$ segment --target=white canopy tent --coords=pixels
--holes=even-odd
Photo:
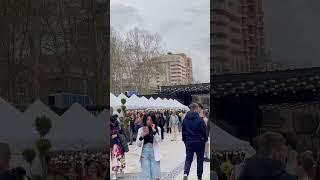
[[[39,138],[34,125],[35,119],[40,116],[44,115],[50,119],[52,123],[52,128],[47,136],[47,137],[51,142],[52,146],[52,150],[83,150],[92,148],[95,149],[105,148],[107,142],[107,120],[110,112],[106,110],[102,112],[96,117],[94,116],[80,105],[76,104],[72,105],[61,117],[55,113],[46,105],[39,100],[30,105],[25,112],[21,112],[2,99],[0,97],[0,115],[1,119],[0,134],[0,142],[9,143],[12,155],[11,163],[12,167],[19,166],[26,168],[28,168],[28,164],[23,159],[21,153],[26,148],[34,147],[35,140]],[[37,158],[32,168],[34,173],[39,173],[39,162]]]
[[[120,107],[121,106],[121,102],[120,101],[114,94],[110,93],[110,105],[116,109]]]
[[[104,148],[106,144],[107,139],[106,134],[107,120],[103,118],[98,118],[94,116],[79,104],[75,103],[61,116],[61,120],[53,126],[52,130],[49,135],[53,145],[54,150],[78,150],[94,148]]]
[[[1,119],[0,134],[0,142],[6,143],[10,144],[11,151],[13,151],[13,153],[17,152],[19,148],[21,149],[20,145],[22,140],[22,142],[29,138],[24,136],[20,136],[20,133],[25,134],[23,126],[24,128],[26,124],[29,124],[24,121],[22,121],[22,113],[18,110],[2,99],[0,97],[0,115]]]
[[[142,109],[144,108],[143,104],[140,103],[140,98],[135,95],[132,95],[129,99],[128,97],[126,104],[125,103],[126,108],[131,110],[132,109]]]
[[[133,95],[129,98],[128,98],[122,93],[117,97],[112,94],[110,94],[110,104],[112,107],[117,109],[121,107],[121,99],[126,99],[126,103],[125,105],[128,110],[137,110],[141,109],[158,110],[172,109],[173,110],[184,110],[188,111],[190,109],[186,106],[185,106],[176,100],[170,99],[163,99],[159,98],[155,99],[152,97],[148,99],[145,97],[139,97],[135,95]]]
[[[120,100],[123,99],[128,99],[128,98],[125,94],[121,93],[118,97]]]
[[[213,140],[212,139],[214,150],[217,151],[242,151],[246,153],[250,156],[254,154],[256,152],[255,151],[250,144],[250,143],[236,138],[225,131],[213,123],[211,121],[211,128],[213,128],[213,130],[210,130],[213,132],[212,136]]]
[[[1,114],[5,112],[0,106],[0,113],[1,117],[7,117],[2,119],[0,130],[1,134],[0,138],[0,142],[10,142],[10,145],[12,153],[20,153],[24,149],[33,145],[34,142],[39,136],[34,126],[36,118],[44,115],[49,118],[52,122],[54,124],[59,121],[60,117],[55,113],[51,111],[49,107],[48,107],[39,100],[36,101],[28,107],[26,111],[22,113],[7,103],[3,104],[3,99],[1,105],[6,106],[6,112],[9,114],[1,116]]]

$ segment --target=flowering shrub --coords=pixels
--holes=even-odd
[[[55,152],[51,154],[51,158],[49,164],[49,174],[53,176],[66,174],[68,170],[72,167],[76,169],[80,172],[82,171],[82,163],[85,163],[91,161],[95,161],[102,165],[102,169],[107,170],[109,169],[108,165],[109,159],[109,154],[106,152],[80,152],[69,151],[65,152]]]
[[[226,175],[230,175],[233,168],[233,165],[228,161],[223,163],[222,163],[220,167],[222,172]]]

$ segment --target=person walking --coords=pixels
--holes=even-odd
[[[161,130],[161,139],[164,140],[164,131],[165,121],[164,117],[162,113],[159,113],[159,115],[157,121],[158,124]]]
[[[138,129],[140,129],[143,125],[143,114],[139,112],[138,112],[136,116],[136,119],[134,125],[135,123],[135,132],[138,133]]]
[[[178,132],[179,132],[178,128],[179,120],[177,115],[176,112],[173,111],[170,117],[170,120],[171,128],[173,132],[173,136],[171,141],[176,141]]]
[[[5,143],[0,143],[0,180],[22,180],[22,178],[17,177],[17,175],[11,171],[9,169],[10,165],[11,153],[9,145]]]
[[[282,132],[281,135],[285,137],[287,144],[287,154],[286,167],[286,171],[290,174],[294,174],[295,168],[296,166],[297,168],[297,160],[298,152],[296,151],[297,143],[297,138],[295,133],[290,131],[288,132]]]
[[[182,112],[179,112],[178,115],[177,115],[179,120],[178,127],[179,132],[183,131],[182,130]]]
[[[136,136],[135,129],[135,123],[136,117],[135,113],[132,113],[130,119],[129,134],[130,132],[130,141],[129,145],[133,145],[132,144],[135,139],[135,134]]]
[[[146,126],[139,128],[136,143],[139,148],[138,150],[140,155],[140,160],[142,172],[142,180],[159,180],[160,178],[160,158],[161,160],[160,147],[161,138],[160,133],[161,129],[157,125],[156,117],[152,115],[145,115],[144,120],[144,125]]]
[[[210,133],[209,118],[208,120],[209,115],[208,111],[204,110],[203,106],[200,103],[199,105],[200,113],[199,113],[201,118],[203,119],[206,125],[207,136],[209,137]],[[210,141],[209,138],[205,145],[204,161],[206,162],[210,162],[210,158],[209,149],[210,144],[209,143]]]
[[[117,179],[118,172],[121,176],[125,173],[123,171],[125,167],[125,152],[128,151],[126,141],[124,143],[125,138],[123,138],[123,131],[119,122],[117,119],[118,117],[117,115],[113,115],[111,118],[110,127],[110,137],[111,157],[112,173],[111,175],[113,180]]]
[[[187,180],[188,178],[193,158],[194,153],[196,153],[197,157],[197,175],[199,180],[202,180],[204,155],[205,145],[208,139],[205,122],[204,121],[200,116],[199,113],[199,108],[198,104],[194,103],[193,102],[190,106],[190,110],[186,115],[183,121],[182,128],[182,140],[184,143],[186,147],[186,157],[184,169],[184,180]]]
[[[167,130],[167,134],[168,133],[170,132],[171,134],[170,120],[170,117],[169,112],[166,112],[165,114],[165,118]]]
[[[259,136],[258,151],[254,158],[248,159],[245,166],[242,171],[240,176],[237,180],[293,180],[297,180],[296,176],[291,175],[287,172],[285,168],[285,164],[287,153],[286,140],[281,134],[273,132],[267,132]]]

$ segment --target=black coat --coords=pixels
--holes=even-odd
[[[7,171],[0,173],[0,180],[23,180],[19,178],[11,172],[10,171]]]
[[[188,112],[185,117],[182,124],[182,138],[183,142],[192,141],[200,141],[207,142],[208,138],[207,133],[207,129],[206,125],[204,121],[199,115],[199,113],[195,112]]]
[[[288,174],[285,169],[285,166],[279,161],[277,161],[269,159],[264,159],[256,157],[251,159],[247,161],[244,169],[238,180],[298,180],[297,178],[293,176]]]

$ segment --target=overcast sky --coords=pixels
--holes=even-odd
[[[319,19],[320,15],[320,1],[318,0],[264,0],[265,26],[266,40],[267,46],[271,51],[274,60],[277,61],[295,65],[302,67],[303,66],[320,66],[320,23]]]
[[[111,0],[111,26],[121,33],[124,33],[136,27],[147,30],[152,33],[156,33],[161,36],[164,49],[168,52],[177,53],[186,53],[193,61],[193,76],[195,80],[203,82],[210,82],[210,0]]]

